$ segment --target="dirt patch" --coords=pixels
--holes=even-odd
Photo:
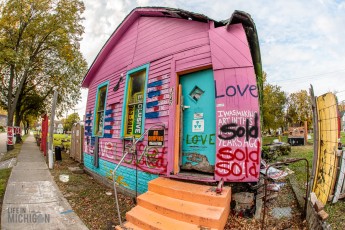
[[[113,190],[98,182],[87,174],[75,174],[69,171],[68,167],[83,166],[75,162],[64,153],[62,153],[63,162],[55,163],[54,168],[51,172],[62,193],[69,202],[76,213],[90,229],[113,229],[119,222],[116,211]],[[305,224],[301,216],[301,212],[298,207],[297,203],[292,191],[291,187],[286,184],[279,193],[279,197],[268,202],[266,229],[306,229]],[[238,216],[230,215],[224,229],[233,229],[256,230],[261,229],[261,220],[256,220],[252,218],[245,218]],[[132,197],[119,193],[120,208],[122,221],[125,221],[125,213],[135,206]],[[290,217],[274,218],[272,212],[273,208],[283,208],[286,207],[291,207]],[[65,183],[59,180],[60,174],[65,174],[69,175],[69,181]],[[107,195],[110,191],[112,195]],[[286,209],[277,209],[281,211]]]

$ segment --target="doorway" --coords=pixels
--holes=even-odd
[[[180,76],[181,94],[180,100],[181,104],[180,119],[181,119],[180,140],[182,142],[180,150],[180,169],[187,171],[195,171],[205,173],[214,173],[216,147],[216,143],[215,96],[214,78],[212,69],[209,69],[187,74]]]

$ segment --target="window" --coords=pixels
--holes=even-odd
[[[130,71],[127,74],[125,95],[123,107],[122,124],[122,137],[127,138],[134,137],[139,138],[143,132],[145,116],[146,89],[146,85],[148,69],[148,65],[145,65]]]
[[[104,122],[104,120],[106,105],[107,92],[108,82],[106,82],[98,86],[98,90],[97,90],[95,107],[94,114],[94,122],[93,135],[96,136],[103,136]]]

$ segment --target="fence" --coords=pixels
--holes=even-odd
[[[74,124],[72,128],[71,144],[70,153],[70,157],[77,161],[81,163],[83,160],[83,146],[84,132],[84,128],[81,124],[77,123],[78,124]]]
[[[262,229],[285,229],[289,228],[294,229],[303,229],[306,225],[304,220],[306,215],[307,202],[306,201],[309,176],[309,170],[308,161],[304,158],[300,158],[296,159],[289,159],[266,166],[264,170],[265,177],[264,178],[264,186],[262,196],[263,201],[262,214],[262,221],[261,225]]]

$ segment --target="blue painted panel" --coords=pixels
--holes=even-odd
[[[108,117],[104,119],[104,122],[111,122],[115,120],[115,118],[113,117]]]
[[[116,166],[117,164],[103,160],[104,159],[99,159],[99,166],[97,169],[93,164],[93,156],[88,154],[84,153],[84,165],[90,170],[99,175],[107,178],[112,181],[112,171]],[[136,189],[136,175],[135,170],[121,165],[117,171],[117,179],[120,185],[121,186],[133,191],[137,190]],[[145,193],[148,189],[148,182],[158,177],[158,175],[148,173],[138,170],[138,179],[137,177],[138,184],[137,188],[139,194]]]
[[[113,109],[109,109],[105,111],[105,114],[106,116],[112,114],[113,113]]]
[[[106,125],[105,127],[104,125],[104,130],[111,130],[112,129],[112,125]]]
[[[153,112],[151,113],[146,113],[146,115],[145,115],[147,119],[149,119],[158,118],[159,116],[159,112]]]
[[[112,138],[112,134],[108,133],[104,133],[104,136],[102,137],[107,138]]]
[[[163,84],[163,81],[161,80],[159,81],[153,82],[147,85],[148,88],[159,86]]]
[[[215,115],[216,115],[215,108],[215,92],[213,72],[212,68],[207,70],[205,70],[184,75],[180,77],[180,82],[182,86],[183,102],[184,106],[190,106],[183,111],[183,138],[182,153],[183,153],[182,162],[183,166],[187,163],[194,165],[198,164],[201,159],[196,159],[198,155],[195,155],[194,160],[192,161],[187,157],[193,154],[198,154],[206,156],[210,165],[215,165],[216,146],[215,141],[216,122]]]
[[[161,95],[161,91],[152,91],[154,92],[149,92],[148,95],[149,99],[150,98]]]
[[[158,101],[154,101],[152,102],[148,102],[146,105],[147,108],[151,108],[158,105]]]

